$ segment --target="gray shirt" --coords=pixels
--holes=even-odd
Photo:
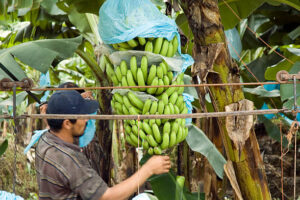
[[[92,169],[87,159],[78,146],[64,141],[47,131],[39,140],[36,150],[36,164],[37,178],[39,189],[39,199],[67,199],[98,200],[107,189],[107,185],[97,173],[96,171]]]

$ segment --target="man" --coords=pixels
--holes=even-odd
[[[154,174],[160,174],[168,172],[170,168],[170,161],[168,156],[153,156],[141,167],[139,171],[124,181],[112,187],[108,187],[106,183],[101,179],[88,163],[88,161],[77,145],[73,144],[74,138],[83,135],[87,120],[80,119],[76,120],[47,119],[50,131],[45,133],[40,139],[36,149],[36,163],[37,177],[39,188],[39,197],[42,199],[74,199],[109,200],[107,199],[117,200],[126,199],[136,191],[139,185],[143,184],[148,178]],[[47,114],[89,114],[95,112],[98,108],[98,102],[93,100],[84,99],[79,93],[73,90],[56,91],[51,97],[48,103]]]

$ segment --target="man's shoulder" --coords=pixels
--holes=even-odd
[[[40,139],[38,144],[36,148],[36,152],[37,156],[44,160],[48,160],[57,163],[64,163],[64,166],[68,166],[68,162],[71,165],[75,164],[79,166],[82,165],[82,161],[77,158],[82,156],[79,156],[80,152],[61,144],[55,141],[48,135],[52,133],[45,133]]]

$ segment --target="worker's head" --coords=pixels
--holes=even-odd
[[[76,84],[71,82],[66,82],[61,84],[57,87],[60,88],[78,88],[80,87]],[[80,90],[75,90],[80,93],[80,94],[85,92],[86,91],[82,89]]]
[[[99,106],[98,102],[93,100],[84,99],[77,91],[73,90],[62,90],[54,93],[48,101],[47,114],[90,114],[96,112]],[[51,131],[58,132],[62,129],[66,129],[72,131],[73,136],[79,136],[83,134],[87,120],[79,119],[75,120],[69,119],[47,119]]]

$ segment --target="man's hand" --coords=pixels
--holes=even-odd
[[[88,99],[93,100],[93,98],[94,100],[93,95],[91,91],[88,91],[81,93],[81,95],[84,99]]]
[[[46,114],[46,112],[48,104],[44,104],[39,107],[40,111],[40,114]]]
[[[145,167],[147,167],[149,171],[150,170],[152,175],[155,174],[160,174],[169,172],[169,170],[171,167],[171,163],[169,157],[170,156],[153,156],[145,163]]]

